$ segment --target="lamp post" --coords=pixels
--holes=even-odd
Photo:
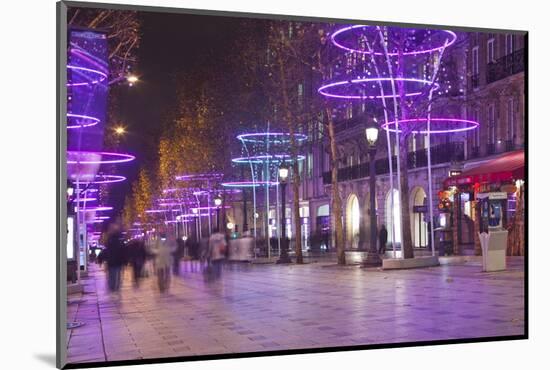
[[[367,253],[367,257],[363,264],[366,266],[379,266],[382,262],[377,249],[377,230],[376,207],[376,179],[375,166],[376,148],[379,130],[377,120],[374,118],[368,122],[366,130],[365,130],[368,147],[369,161],[369,184],[370,206],[370,244]]]
[[[220,196],[219,195],[214,199],[214,203],[216,207],[216,211],[217,225],[218,232],[220,232],[220,207],[222,203],[222,200]]]
[[[287,166],[283,162],[278,169],[279,181],[281,188],[281,226],[280,224],[281,232],[281,238],[282,242],[280,255],[277,261],[278,264],[287,263],[291,263],[291,260],[288,255],[288,241],[286,235],[286,204],[285,195],[286,186],[289,170]]]

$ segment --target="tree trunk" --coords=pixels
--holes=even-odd
[[[401,134],[398,142],[398,154],[400,157],[400,170],[401,178],[399,179],[401,187],[400,197],[402,226],[401,235],[401,246],[404,258],[414,258],[414,254],[412,241],[410,215],[409,202],[408,167],[408,139],[410,132],[406,132],[405,129],[400,127]],[[406,101],[406,93],[403,81],[397,81],[398,91],[400,103],[399,105],[401,115],[400,120],[406,120],[409,116],[409,110]],[[404,68],[405,62],[402,48],[399,51],[398,56],[397,77],[404,77]],[[405,39],[406,35],[403,31],[401,34],[401,45],[405,45]]]
[[[289,131],[292,162],[292,173],[293,207],[295,236],[295,243],[296,263],[301,264],[303,263],[301,238],[301,225],[299,197],[300,177],[298,164],[296,143],[294,135],[295,131],[293,115],[291,109],[287,89],[287,85],[284,62],[279,54],[279,58],[278,58],[281,81],[281,87],[283,99],[283,107],[285,114],[285,118]]]
[[[331,159],[330,163],[331,165],[331,197],[332,203],[331,201],[332,214],[334,219],[335,245],[337,253],[338,264],[343,265],[346,263],[345,254],[343,232],[341,199],[338,184],[338,167],[337,163],[338,159],[332,114],[329,108],[327,106],[326,111],[328,122],[328,127],[330,147]]]
[[[414,258],[414,254],[411,231],[411,226],[409,202],[408,164],[408,146],[405,139],[404,142],[399,149],[401,172],[401,186],[402,194],[400,194],[402,225],[401,235],[402,233],[402,249],[404,254],[404,258]]]

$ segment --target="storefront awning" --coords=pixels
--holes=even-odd
[[[507,153],[499,157],[490,160],[478,166],[469,169],[458,175],[447,178],[444,182],[445,187],[469,185],[476,183],[487,183],[511,181],[524,178],[525,165],[524,150],[520,150]]]

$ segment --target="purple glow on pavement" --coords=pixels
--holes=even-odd
[[[282,161],[291,160],[293,156],[286,154],[278,154],[274,155],[258,155],[246,157],[240,157],[231,159],[233,163],[245,164],[254,163],[264,163],[268,161],[274,162],[278,161]],[[301,155],[297,155],[297,161],[301,161],[305,159],[305,156]]]
[[[425,87],[429,87],[432,83],[431,81],[422,79],[397,77],[392,79],[388,77],[380,77],[378,78],[359,78],[351,80],[340,81],[331,83],[321,86],[318,90],[319,93],[325,96],[333,98],[350,99],[370,99],[391,98],[398,97],[398,94],[383,95],[368,93],[359,93],[359,92],[351,94],[345,93],[337,93],[338,90],[360,86],[361,84],[372,83],[375,85],[371,88],[374,90],[379,90],[378,82],[384,82],[399,81],[412,83],[416,83]],[[409,97],[416,96],[422,94],[422,87],[413,92],[407,92],[404,96]],[[434,91],[439,89],[439,83],[433,82]],[[385,91],[389,91],[391,89],[384,89]],[[334,92],[330,92],[333,90],[337,90]]]
[[[352,52],[364,54],[370,54],[369,50],[364,50],[355,48],[348,45],[344,45],[344,43],[341,39],[345,37],[347,33],[360,29],[370,29],[370,31],[378,32],[376,26],[360,25],[354,25],[342,28],[334,32],[331,36],[332,43],[339,48]],[[412,50],[403,52],[403,56],[426,54],[438,51],[451,45],[457,40],[457,34],[449,30],[433,30],[435,34],[438,32],[442,34],[440,45],[433,46],[429,46],[425,49],[418,47],[418,50]],[[384,55],[385,52],[379,51],[377,52],[373,52],[374,55]],[[399,54],[395,52],[388,52],[388,56],[396,56]],[[358,36],[354,43],[359,44],[359,37]]]
[[[82,115],[77,114],[67,113],[67,129],[81,128],[94,126],[100,122],[98,118],[90,116]],[[77,122],[77,124],[69,124],[69,120],[74,121],[72,122]]]
[[[237,138],[238,139],[245,142],[258,143],[265,143],[267,138],[272,143],[286,143],[290,142],[291,135],[289,133],[273,132],[264,132],[262,133],[250,133],[238,135]],[[307,139],[307,135],[297,133],[293,135],[296,141],[304,141]]]
[[[479,127],[479,123],[471,120],[450,118],[430,118],[431,127],[436,127],[430,129],[429,134],[441,134],[462,132],[475,129]],[[399,120],[398,125],[411,125],[420,124],[425,128],[421,128],[410,131],[415,134],[428,134],[427,125],[428,118],[419,118],[415,119]],[[382,129],[392,132],[396,132],[395,125],[395,121],[381,124]],[[402,131],[400,128],[399,130],[400,134]]]
[[[111,164],[128,162],[134,160],[135,156],[128,154],[108,152],[99,152],[77,151],[67,151],[67,164]],[[108,159],[104,159],[105,156]]]
[[[87,75],[88,76],[83,78],[89,78],[89,81],[67,83],[66,86],[68,87],[83,86],[96,84],[102,82],[107,79],[107,74],[98,70],[77,66],[67,65],[67,69],[71,70],[82,75],[83,76]]]

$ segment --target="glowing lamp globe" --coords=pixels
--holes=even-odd
[[[365,131],[367,141],[370,146],[374,146],[376,143],[378,138],[379,130],[379,129],[376,123],[376,120],[372,120],[369,124]]]
[[[222,199],[220,197],[216,197],[214,200],[215,207],[216,206],[218,207],[221,206],[222,202]]]
[[[281,167],[280,165],[278,172],[280,180],[284,182],[288,178],[289,170],[286,166],[282,165]]]

